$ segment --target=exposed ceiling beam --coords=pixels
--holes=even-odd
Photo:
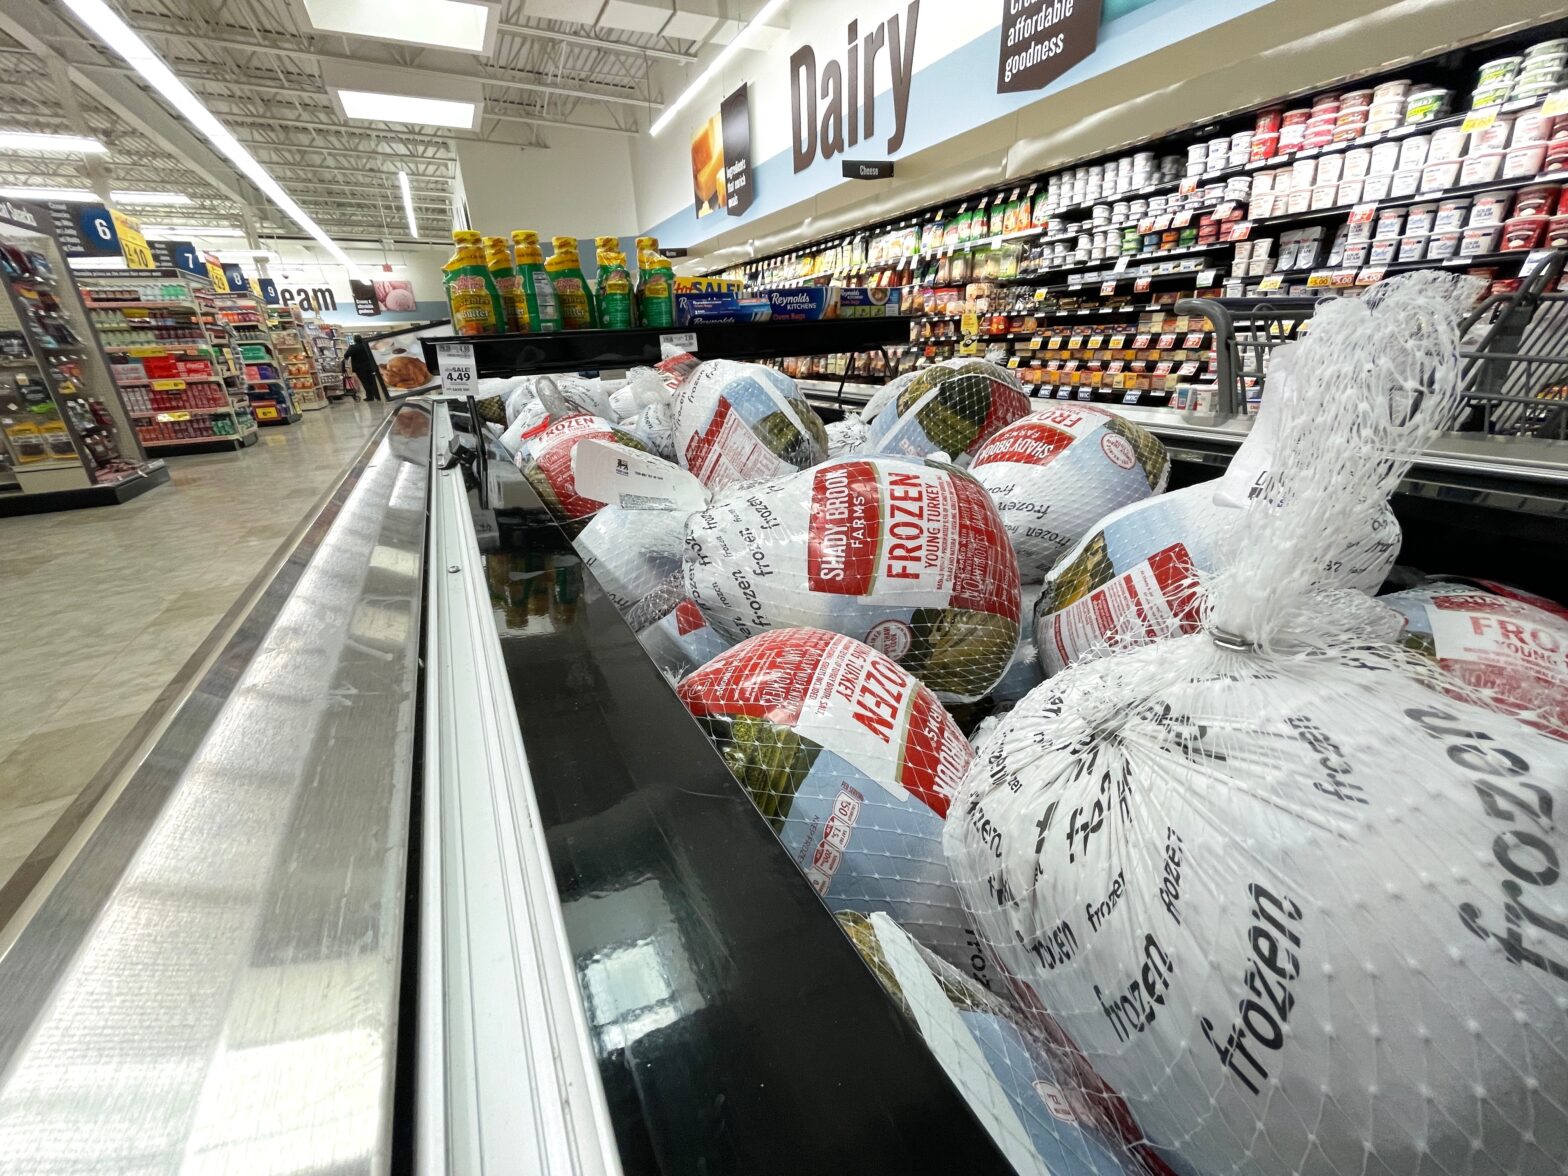
[[[384,176],[394,181],[399,168],[393,170],[357,168],[351,169],[322,165],[298,163],[280,160],[271,165],[271,170],[335,175],[340,177],[361,174]],[[451,174],[424,176],[410,169],[410,179],[425,179],[437,182],[450,183]],[[409,160],[410,165],[416,165],[428,161],[416,160]],[[284,178],[279,176],[280,182]]]
[[[482,118],[503,122],[560,127],[634,136],[640,133],[635,126],[628,128],[576,122],[529,115],[517,115],[497,111],[496,104],[487,102],[482,114]]]
[[[697,55],[663,48],[647,48],[620,43],[593,36],[555,31],[508,23],[498,23],[497,33],[530,38],[550,40],[586,46],[605,51],[630,56],[664,59],[689,64],[698,61]]]
[[[319,64],[338,64],[363,68],[366,64],[387,70],[449,80],[454,75],[446,70],[384,62],[369,61],[365,59],[217,37],[199,36],[186,32],[161,31],[138,21],[137,29],[145,35],[180,37],[200,46],[226,48],[295,58]],[[635,95],[584,90],[530,81],[498,74],[493,71],[476,70],[459,76],[494,86],[550,94],[568,98],[634,105],[643,108],[662,105],[662,101]],[[184,67],[193,63],[170,60],[169,66],[183,77],[187,76]],[[273,87],[280,97],[287,95]],[[215,83],[223,79],[211,78]]]
[[[433,156],[399,155],[394,153],[344,149],[319,145],[277,143],[248,136],[243,141],[253,153],[261,151],[276,152],[280,151],[305,153],[320,157],[344,157],[361,158],[390,163],[419,163],[433,165],[452,165],[457,161],[451,156]]]

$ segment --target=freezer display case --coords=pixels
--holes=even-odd
[[[204,669],[29,862],[24,880],[0,891],[0,1147],[49,1171],[756,1173],[945,1171],[1114,1174],[1186,1172],[1144,1147],[1125,1108],[1050,1023],[925,951],[881,911],[831,911],[584,560],[468,401],[418,397],[400,405],[297,534],[247,612],[202,651]]]

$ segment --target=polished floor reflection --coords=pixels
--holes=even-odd
[[[347,402],[306,414],[296,425],[263,430],[256,446],[242,452],[168,458],[172,482],[120,506],[0,520],[0,601],[4,601],[0,648],[0,887],[10,878],[113,753],[365,441],[384,415],[384,407]]]

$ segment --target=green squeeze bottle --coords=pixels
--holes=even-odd
[[[501,298],[480,247],[480,234],[469,230],[459,230],[452,233],[457,250],[442,272],[454,332],[463,335],[481,335],[498,333],[504,329],[505,313]]]
[[[506,242],[501,237],[484,237],[484,244],[487,266],[501,296],[505,315],[505,330],[509,332],[522,332],[528,330],[528,318],[526,305],[522,301],[522,292]]]
[[[641,324],[650,327],[673,327],[675,323],[674,291],[675,281],[671,262],[651,247],[639,256],[640,273],[638,301]]]
[[[526,230],[514,230],[511,235],[514,247],[514,266],[522,296],[522,306],[526,309],[528,324],[522,329],[537,332],[555,332],[563,330],[563,322],[552,279],[546,268],[537,232]]]
[[[605,329],[630,329],[633,325],[634,294],[631,276],[624,254],[606,250],[600,257],[597,290],[599,325]]]
[[[591,329],[597,326],[594,302],[582,271],[575,238],[562,236],[552,237],[554,253],[545,263],[553,285],[565,330]]]

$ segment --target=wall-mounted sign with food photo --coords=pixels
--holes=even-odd
[[[382,309],[388,312],[408,313],[417,310],[417,301],[411,281],[402,279],[374,280],[373,285],[377,301]]]

